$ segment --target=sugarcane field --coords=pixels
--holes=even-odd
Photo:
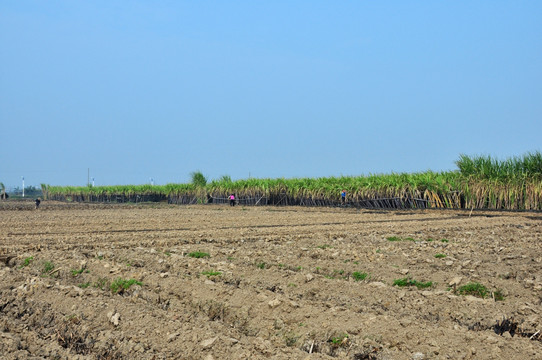
[[[39,209],[32,199],[10,199],[0,202],[0,355],[5,359],[391,359],[542,359],[542,214],[538,211],[517,211],[471,207],[454,208],[350,206],[339,202],[323,206],[234,204],[209,202],[208,192],[199,203],[181,205],[165,200],[140,202],[111,200],[98,202],[42,199]]]

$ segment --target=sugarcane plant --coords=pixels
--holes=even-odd
[[[333,206],[341,203],[340,194],[344,189],[347,193],[347,203],[357,207],[382,208],[444,208],[534,210],[542,210],[542,156],[540,152],[532,152],[523,156],[500,160],[487,156],[469,156],[461,154],[456,163],[458,169],[454,171],[436,172],[431,171],[411,173],[372,174],[364,176],[343,176],[339,177],[258,179],[254,178],[233,180],[227,174],[216,180],[208,181],[201,171],[191,172],[191,182],[186,184],[97,186],[93,187],[50,186],[42,184],[42,191],[50,197],[59,200],[112,202],[111,201],[136,201],[141,198],[149,201],[166,201],[177,204],[205,203],[217,199],[224,199],[232,193],[249,204],[324,206]]]

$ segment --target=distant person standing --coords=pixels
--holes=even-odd
[[[346,190],[342,190],[341,195],[341,202],[344,206],[346,203]]]
[[[36,199],[35,200],[35,209],[38,209],[40,205],[41,200],[38,198]]]
[[[234,194],[232,194],[229,196],[230,206],[235,206],[235,198]]]

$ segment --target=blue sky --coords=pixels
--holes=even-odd
[[[503,158],[541,149],[542,117],[542,1],[233,1],[0,1],[0,123],[2,127],[0,181],[9,186],[19,186],[24,175],[26,185],[87,185],[87,168],[97,185],[126,184],[189,182],[189,173],[200,170],[211,180],[227,174],[234,178],[317,177],[402,172],[454,170],[459,154],[487,154]]]

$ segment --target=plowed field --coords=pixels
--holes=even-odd
[[[44,201],[37,211],[31,202],[0,201],[0,353],[2,359],[428,359],[542,359],[542,267],[542,214],[529,212],[409,211],[371,211],[348,208],[250,207],[221,205],[177,206],[164,204],[120,205],[69,204]]]

